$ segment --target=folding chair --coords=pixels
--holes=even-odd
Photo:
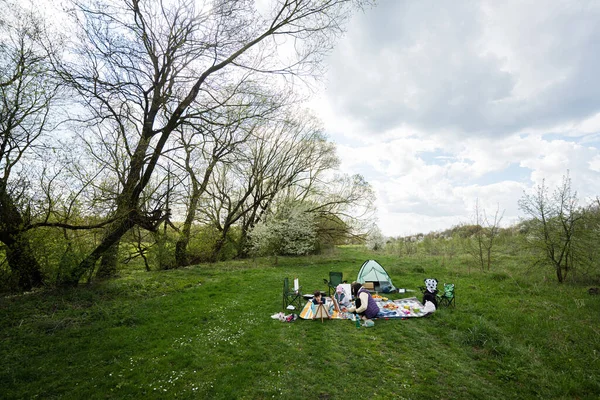
[[[303,297],[302,296],[301,287],[296,290],[292,287],[290,287],[289,280],[286,276],[283,282],[283,309],[286,309],[288,305],[294,305],[298,310],[302,310],[302,301]]]
[[[445,285],[444,283],[444,289],[442,293],[438,294],[438,302],[440,306],[447,306],[445,307],[451,306],[451,305],[455,307],[455,284],[450,283],[446,283]]]
[[[335,290],[339,284],[347,282],[343,280],[343,273],[341,272],[329,272],[329,280],[325,279],[323,279],[324,283],[328,286],[328,295],[331,296],[333,289],[333,293],[335,293]]]

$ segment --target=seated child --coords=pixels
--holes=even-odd
[[[312,300],[313,304],[317,305],[320,304],[324,304],[326,303],[326,299],[322,297],[322,293],[318,290],[316,290],[313,294],[313,298]]]
[[[326,298],[322,296],[321,292],[317,290],[317,291],[314,292],[314,296],[312,300],[312,309],[316,314],[318,305],[322,304],[326,307],[324,309],[327,315],[327,318],[331,318],[331,316],[333,312],[333,304],[331,303],[327,306]]]
[[[345,308],[350,306],[351,305],[350,296],[349,296],[344,292],[342,284],[341,284],[336,287],[336,292],[334,296],[338,303],[341,308]]]

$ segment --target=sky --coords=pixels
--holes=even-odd
[[[375,8],[366,9],[351,20],[344,35],[327,60],[327,74],[322,88],[315,93],[311,105],[322,121],[329,138],[336,143],[342,171],[364,176],[376,192],[377,224],[384,235],[394,237],[445,230],[459,224],[475,222],[475,205],[492,217],[498,210],[504,227],[518,222],[524,215],[517,201],[543,181],[554,189],[568,173],[582,206],[600,193],[600,2],[593,0],[570,1],[540,0],[477,1],[380,0]]]

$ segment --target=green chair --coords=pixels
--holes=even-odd
[[[332,292],[332,290],[334,294],[338,285],[342,283],[346,283],[347,282],[343,280],[343,273],[341,272],[329,272],[329,280],[325,279],[323,279],[324,283],[328,286],[328,295],[331,296]]]
[[[293,305],[296,309],[301,310],[302,308],[302,303],[303,295],[302,297],[301,287],[296,290],[292,287],[290,287],[289,280],[286,276],[283,283],[283,309],[287,309],[288,305]]]
[[[443,291],[444,292],[438,293],[438,302],[439,306],[444,306],[448,307],[452,305],[455,307],[455,285],[451,283],[445,283]]]

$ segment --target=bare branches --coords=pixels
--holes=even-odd
[[[479,199],[477,199],[475,207],[476,227],[478,228],[474,234],[474,238],[476,246],[473,252],[479,264],[482,271],[489,270],[491,269],[493,247],[500,230],[500,224],[504,214],[504,210],[500,214],[500,209],[498,204],[492,221],[488,216],[486,210],[480,208]]]
[[[558,281],[562,283],[574,266],[573,261],[575,257],[573,243],[578,221],[583,218],[583,214],[578,207],[577,194],[571,190],[571,180],[568,174],[563,177],[563,183],[550,195],[544,181],[536,189],[534,195],[526,194],[519,202],[519,207],[532,218],[532,239],[535,245],[543,250],[546,262],[554,268]]]

